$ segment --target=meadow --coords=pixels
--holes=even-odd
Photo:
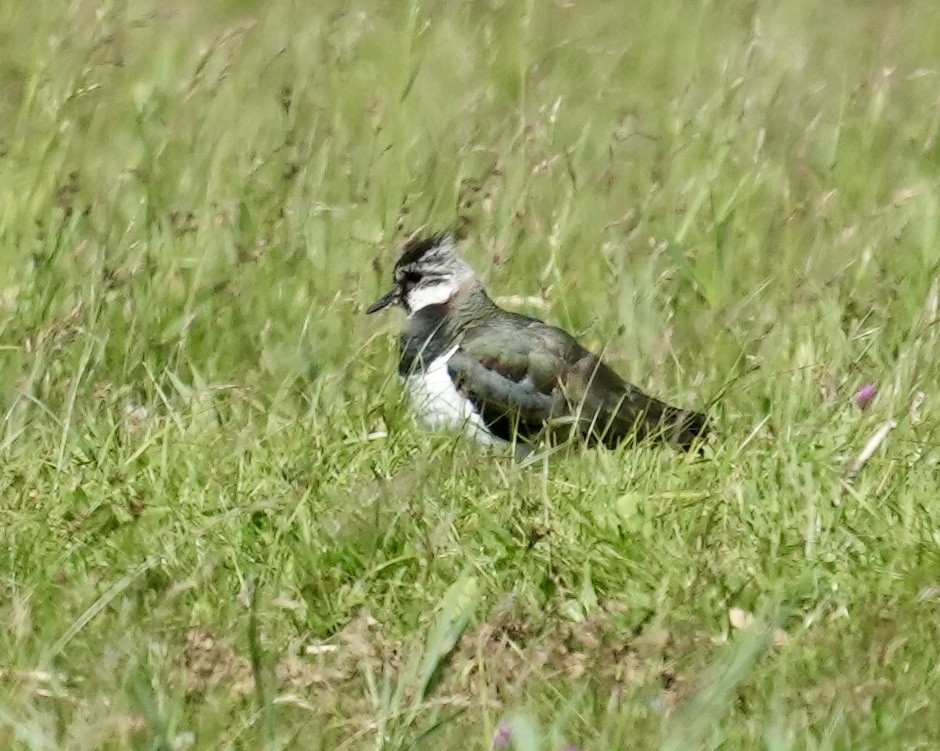
[[[940,405],[940,8],[935,1],[521,2],[198,2],[9,0],[0,4],[0,749],[44,750],[189,749],[664,749],[932,749],[940,746],[940,439],[935,416]],[[525,463],[416,426],[396,380],[398,315],[366,316],[409,233],[450,227],[496,299],[570,330],[643,389],[710,414],[717,434],[701,458],[658,447],[543,452]]]

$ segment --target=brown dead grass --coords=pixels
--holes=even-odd
[[[468,630],[449,657],[431,700],[451,704],[483,703],[500,708],[521,697],[531,687],[554,682],[587,682],[605,690],[615,704],[627,690],[643,687],[658,698],[658,704],[669,711],[687,691],[689,683],[677,670],[673,654],[684,649],[667,629],[653,627],[635,636],[618,629],[614,614],[604,613],[582,622],[546,625],[527,618],[503,617]],[[393,638],[368,611],[360,611],[345,627],[327,641],[303,645],[294,651],[279,656],[273,670],[275,692],[313,707],[320,714],[351,719],[370,713],[366,675],[398,675],[407,657],[424,648],[421,638]],[[249,696],[255,689],[249,658],[237,651],[231,639],[221,638],[204,629],[192,629],[186,634],[181,667],[188,694],[202,694],[220,691],[239,697]],[[410,687],[407,693],[413,698],[417,687]]]

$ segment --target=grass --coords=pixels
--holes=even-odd
[[[541,3],[37,2],[0,5],[0,623],[0,747],[15,749],[488,749],[500,726],[520,749],[919,749],[940,743],[938,428],[940,165],[940,9],[930,0],[885,5],[853,2]],[[569,451],[526,467],[414,426],[394,377],[396,316],[364,317],[363,310],[386,285],[403,236],[421,227],[462,226],[466,252],[496,296],[521,296],[517,306],[576,332],[630,380],[686,406],[708,406],[720,436],[701,462],[667,450]],[[899,423],[850,483],[845,471],[887,419]],[[880,393],[866,410],[853,403],[854,391],[872,381]]]

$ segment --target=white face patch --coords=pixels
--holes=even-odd
[[[405,301],[411,314],[427,306],[446,303],[459,288],[459,280],[453,279],[429,285],[418,284],[411,288],[405,295]]]

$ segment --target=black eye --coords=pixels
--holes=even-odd
[[[421,274],[415,270],[405,270],[402,275],[402,283],[408,286],[416,285],[421,279]]]

